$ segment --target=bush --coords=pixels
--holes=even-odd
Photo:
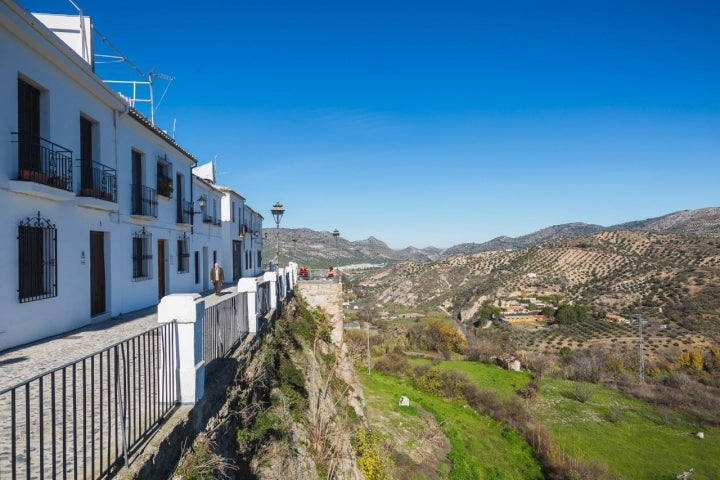
[[[374,369],[386,374],[399,377],[404,376],[411,369],[407,358],[403,353],[396,350],[395,350],[375,361]]]
[[[380,439],[377,433],[372,429],[360,428],[353,439],[353,445],[355,448],[358,460],[358,466],[363,474],[363,478],[367,480],[389,480],[390,478],[387,472],[387,466],[383,457],[380,452]]]
[[[573,388],[572,394],[572,398],[584,404],[592,395],[592,389],[589,383],[582,382],[576,382]]]

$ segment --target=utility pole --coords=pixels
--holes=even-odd
[[[367,349],[367,361],[368,375],[370,375],[371,367],[370,361],[371,357],[370,349],[369,334],[369,326],[370,322],[366,320],[366,329]]]
[[[638,325],[638,329],[639,341],[638,345],[639,367],[639,380],[641,384],[644,384],[644,366],[643,343],[643,335],[642,333],[643,317],[640,315],[637,316]]]

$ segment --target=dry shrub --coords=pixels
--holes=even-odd
[[[374,362],[374,369],[386,374],[399,377],[404,376],[410,371],[409,363],[407,358],[400,350],[395,349]]]

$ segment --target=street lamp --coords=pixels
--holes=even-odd
[[[282,217],[285,211],[282,204],[280,202],[276,202],[271,209],[272,214],[276,224],[276,246],[277,248],[276,253],[275,264],[277,265],[279,262],[280,247],[279,238],[279,225]]]
[[[336,258],[335,261],[337,267],[338,265],[337,266],[338,249],[338,238],[340,234],[341,233],[337,230],[339,229],[335,229],[332,234],[335,239],[336,248],[335,253]]]

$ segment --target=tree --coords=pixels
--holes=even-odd
[[[563,325],[573,324],[578,321],[578,316],[575,308],[571,305],[564,304],[559,307],[555,314],[556,322]]]
[[[555,316],[555,308],[551,306],[546,306],[541,309],[541,314],[544,315],[547,320],[553,319]]]
[[[501,309],[497,306],[488,304],[482,307],[480,311],[480,320],[484,320],[482,321],[497,319],[501,317],[502,313]]]

